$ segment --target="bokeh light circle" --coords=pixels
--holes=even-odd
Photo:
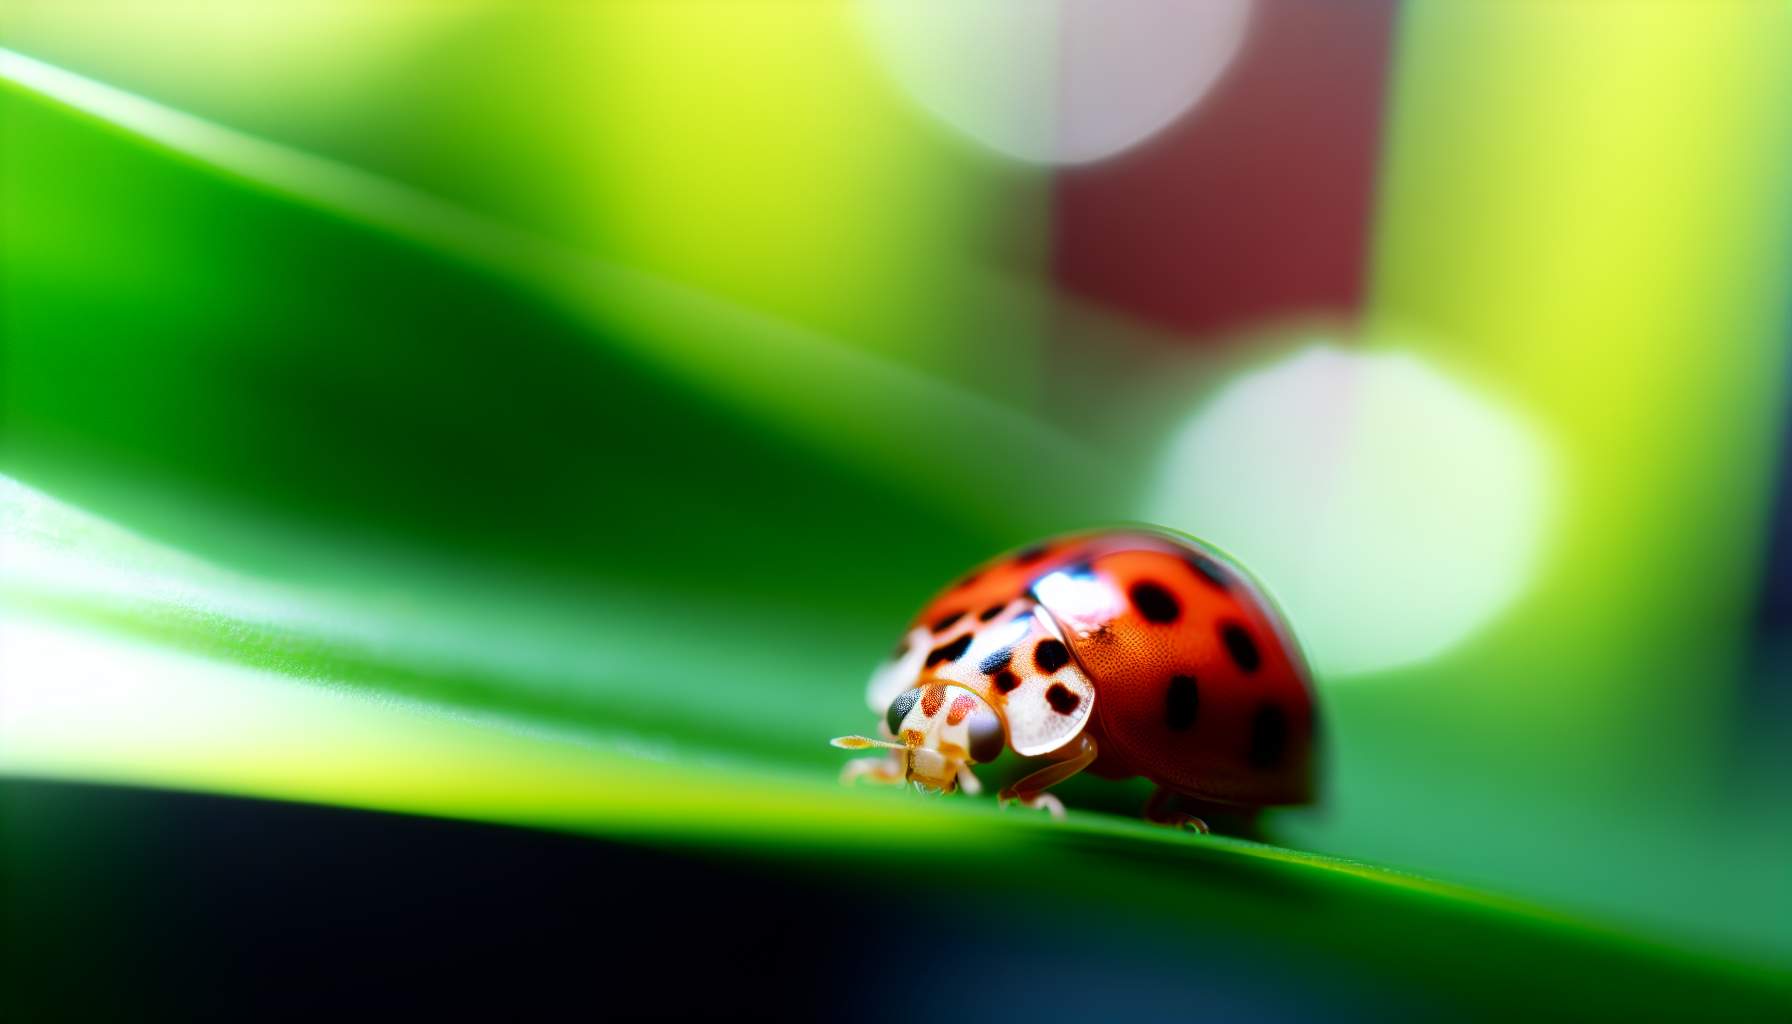
[[[1168,448],[1147,513],[1153,520],[1207,539],[1235,555],[1260,578],[1284,608],[1317,670],[1325,677],[1363,673],[1430,659],[1463,641],[1521,594],[1534,574],[1552,499],[1548,451],[1536,431],[1517,415],[1410,354],[1316,347],[1234,381],[1179,428]]]
[[[873,48],[889,71],[918,104],[962,133],[1003,154],[1036,163],[1071,164],[1097,160],[1137,145],[1180,117],[1209,91],[1237,55],[1252,13],[1248,0],[859,0],[862,19]]]

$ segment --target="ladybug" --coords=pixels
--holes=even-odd
[[[915,784],[926,792],[981,791],[970,765],[992,761],[1004,748],[1049,762],[999,794],[1001,799],[1063,815],[1062,803],[1046,789],[1085,770],[1106,778],[1146,777],[1158,787],[1144,810],[1149,820],[1207,830],[1203,822],[1178,806],[1184,799],[1254,808],[1313,800],[1317,717],[1310,673],[1281,617],[1256,583],[1226,557],[1199,541],[1155,529],[1133,528],[1065,535],[985,563],[936,596],[916,617],[893,656],[873,673],[868,688],[869,705],[884,716],[879,738],[846,735],[832,742],[845,749],[889,748],[891,754],[850,762],[841,779]]]

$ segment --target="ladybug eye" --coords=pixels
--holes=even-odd
[[[972,715],[968,723],[969,735],[969,754],[974,763],[988,763],[998,758],[1005,747],[1005,735],[999,718],[988,706],[979,702],[979,707]]]
[[[920,699],[922,692],[922,688],[912,688],[898,695],[887,711],[885,720],[891,735],[900,736],[902,722]]]

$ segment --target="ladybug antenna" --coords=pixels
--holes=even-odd
[[[899,750],[906,749],[905,745],[858,735],[850,735],[833,738],[830,742],[832,746],[843,749],[856,750],[874,748],[885,748]]]

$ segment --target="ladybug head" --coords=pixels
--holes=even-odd
[[[966,688],[939,683],[933,683],[905,690],[894,699],[884,717],[882,740],[857,735],[833,739],[833,745],[846,749],[886,748],[901,753],[903,778],[924,788],[946,793],[958,788],[963,767],[996,759],[1005,747],[1005,733],[1000,719],[985,700]]]

